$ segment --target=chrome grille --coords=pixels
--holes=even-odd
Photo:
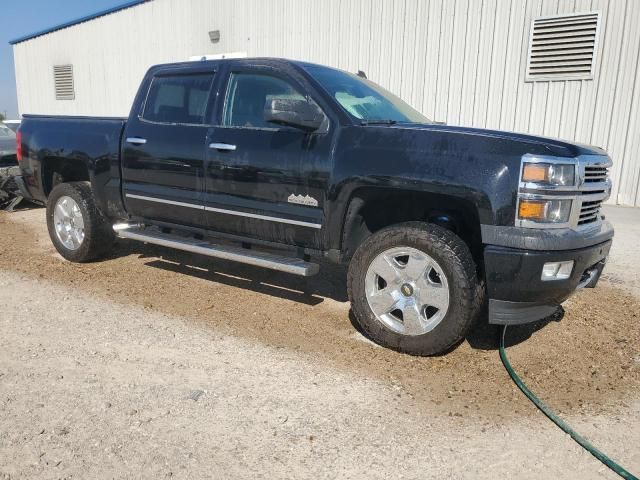
[[[599,219],[600,211],[603,200],[594,200],[592,201],[583,201],[582,203],[578,221],[578,226],[583,225],[591,223],[596,221]]]
[[[610,160],[605,163],[598,159],[596,162],[589,163],[587,162],[583,163],[581,193],[580,208],[574,223],[578,227],[598,222],[601,218],[601,207],[604,201],[608,198],[610,190],[609,171],[611,164]]]
[[[584,179],[585,183],[590,183],[606,181],[608,174],[608,169],[606,166],[598,165],[586,165],[585,168],[585,175]]]

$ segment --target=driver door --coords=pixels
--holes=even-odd
[[[223,104],[219,112],[220,125],[210,128],[207,141],[208,147],[205,177],[205,213],[209,227],[213,230],[301,246],[319,247],[324,218],[324,208],[330,171],[331,145],[328,125],[312,134],[295,128],[268,123],[264,118],[265,103],[275,98],[308,98],[303,87],[289,77],[273,70],[253,67],[239,67],[228,70]]]

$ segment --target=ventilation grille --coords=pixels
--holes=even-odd
[[[584,179],[585,183],[592,183],[597,182],[606,181],[608,177],[608,172],[609,170],[607,166],[599,165],[589,165],[585,167],[585,177]]]
[[[589,201],[583,202],[581,208],[579,216],[578,225],[583,225],[595,222],[599,219],[600,211],[602,203],[602,200],[598,200],[594,201]]]
[[[584,171],[582,189],[583,198],[582,198],[580,211],[578,221],[578,226],[585,225],[599,221],[602,203],[608,196],[608,191],[610,187],[609,176],[609,170],[610,164],[594,163],[596,164],[588,164],[584,165]]]
[[[54,76],[55,94],[57,100],[71,100],[75,99],[73,73],[73,65],[57,65],[53,67]]]
[[[589,79],[593,77],[600,13],[591,13],[549,17],[534,19],[530,39],[527,73],[527,81]]]

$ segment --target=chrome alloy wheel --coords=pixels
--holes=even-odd
[[[402,335],[421,335],[431,331],[445,318],[450,302],[448,282],[443,270],[433,258],[420,250],[410,247],[396,247],[380,253],[369,265],[365,279],[365,289],[368,303],[376,318],[388,328]]]
[[[76,250],[82,245],[85,236],[84,229],[84,220],[80,209],[76,201],[72,198],[68,196],[62,196],[57,200],[53,214],[53,221],[57,238],[68,250]]]

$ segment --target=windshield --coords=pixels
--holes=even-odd
[[[15,138],[15,135],[13,131],[6,126],[4,125],[0,125],[0,138],[4,139],[7,138]]]
[[[359,76],[342,71],[316,65],[306,65],[302,67],[336,100],[347,113],[364,123],[379,121],[421,123],[432,123],[429,119],[400,99],[380,86]]]

